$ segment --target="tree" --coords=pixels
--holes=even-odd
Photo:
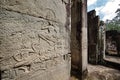
[[[106,29],[109,30],[115,30],[120,31],[120,8],[118,8],[115,13],[117,13],[117,15],[111,20],[107,20],[106,23]],[[120,4],[119,3],[119,5],[120,5]]]

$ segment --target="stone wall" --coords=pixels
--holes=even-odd
[[[120,32],[116,30],[108,30],[110,31],[106,31],[106,53],[110,55],[119,55],[120,57]]]
[[[118,56],[120,56],[120,31],[119,33],[116,37],[117,49]]]
[[[99,26],[100,21],[99,20],[99,16],[96,16],[96,12],[97,11],[93,10],[89,12],[88,13],[88,61],[91,63],[96,64],[98,61],[98,40]]]
[[[70,45],[69,47],[70,41],[70,0],[0,0],[0,64],[1,68],[0,68],[2,80],[69,80],[70,72],[70,57],[68,53],[70,53]]]

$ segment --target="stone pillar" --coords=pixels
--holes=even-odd
[[[69,47],[70,41],[70,0],[0,0],[0,70],[2,80],[69,80],[70,74],[70,57],[68,53],[70,53],[70,45]]]
[[[106,27],[103,21],[100,22],[99,33],[99,40],[98,44],[99,54],[98,59],[100,63],[104,63],[103,62],[105,58],[105,54],[106,44]]]
[[[86,5],[87,1],[88,0],[72,0],[71,16],[72,20],[71,18],[71,57],[72,55],[71,60],[72,69],[77,69],[78,73],[79,71],[78,75],[81,76],[87,69],[87,3]]]
[[[89,12],[88,13],[88,60],[90,63],[97,64],[98,60],[98,34],[99,30],[98,32],[99,28],[99,16],[96,16],[96,12],[97,11],[93,10]]]

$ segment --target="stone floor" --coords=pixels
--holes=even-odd
[[[110,68],[99,65],[90,65],[89,63],[88,68],[88,74],[86,78],[86,79],[83,80],[120,80],[120,71]],[[74,76],[71,76],[70,80],[80,80]]]

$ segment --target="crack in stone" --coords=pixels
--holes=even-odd
[[[19,11],[17,11],[10,9],[4,8],[0,6],[0,10],[1,9],[13,12],[25,15],[28,15],[32,17],[41,18],[45,20],[52,21],[56,23],[62,23],[54,20],[48,19],[44,17],[40,16],[27,13],[23,13]]]

